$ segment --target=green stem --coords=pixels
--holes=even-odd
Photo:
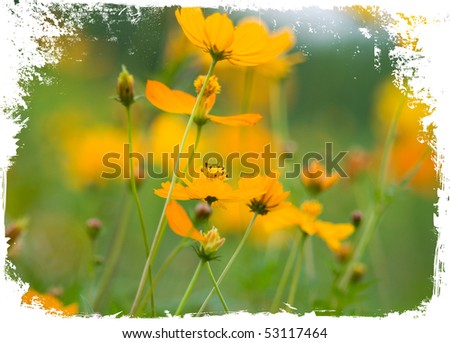
[[[238,246],[222,272],[218,280],[217,281],[217,285],[221,285],[220,284],[236,258],[242,248],[250,233],[258,214],[256,213],[255,212]],[[204,301],[196,316],[198,316],[201,314],[208,303],[213,294],[215,290],[214,287],[210,292],[207,297]]]
[[[115,234],[108,258],[107,258],[104,271],[100,280],[96,297],[93,303],[93,307],[96,311],[100,307],[106,294],[107,294],[107,290],[111,282],[112,277],[117,266],[122,249],[126,232],[128,220],[130,215],[131,209],[131,199],[127,198],[124,205],[123,210],[117,230]]]
[[[180,163],[180,154],[178,154],[173,171],[171,181],[166,200],[163,207],[159,221],[150,250],[140,281],[130,312],[130,316],[133,316],[137,308],[144,289],[147,276],[147,271],[152,265],[157,252],[162,235],[163,230],[162,228],[165,221],[165,212],[173,191],[177,178],[176,174]],[[189,130],[194,121],[194,113],[196,113],[198,106],[203,95],[209,79],[211,76],[217,62],[214,58],[206,76],[203,86],[197,96],[195,104],[185,130],[180,146],[180,153],[182,152],[186,143]]]
[[[247,67],[245,73],[243,96],[243,98],[241,108],[241,113],[246,113],[249,111],[249,107],[254,80],[254,68],[252,67]]]
[[[229,312],[229,310],[224,298],[217,283],[212,271],[209,261],[206,263],[209,275],[216,291],[216,292],[218,295],[226,314],[230,313]]]
[[[205,263],[204,260],[201,260],[198,265],[191,280],[177,309],[175,313],[175,316],[181,315],[180,314],[184,306],[185,305],[190,294],[191,293],[195,283],[197,280],[199,275],[202,268]]]
[[[297,287],[300,276],[301,270],[301,266],[303,261],[304,249],[304,244],[306,240],[307,235],[306,234],[302,232],[301,237],[300,235],[299,249],[301,249],[298,254],[297,257],[296,263],[294,269],[291,283],[290,288],[288,295],[287,303],[292,306],[293,306],[295,300],[296,292],[298,288],[299,287]]]
[[[160,268],[156,273],[153,283],[155,288],[159,282],[163,274],[173,260],[180,251],[189,244],[189,239],[187,238],[183,238],[183,239],[172,251],[163,263]],[[138,316],[143,310],[145,306],[149,300],[151,295],[151,290],[152,289],[148,288],[143,297],[143,299],[141,303],[136,312]]]
[[[295,236],[295,240],[292,246],[281,277],[279,281],[277,289],[272,303],[271,310],[272,313],[275,313],[278,309],[279,304],[283,293],[285,288],[296,257],[298,253],[299,245],[302,233],[298,229]]]
[[[135,176],[134,171],[134,166],[132,160],[133,147],[132,144],[132,122],[131,115],[130,106],[126,106],[127,111],[128,127],[129,154],[128,156],[130,173],[130,183],[133,196],[136,206],[138,213],[139,220],[144,242],[146,257],[149,257],[149,252],[148,239],[145,227],[143,213],[137,192]],[[147,269],[148,269],[149,278],[150,286],[152,296],[151,307],[151,312],[153,316],[155,313],[154,300],[153,296],[154,292],[153,287],[151,271],[151,265],[149,265]]]
[[[279,138],[280,142],[285,142],[290,140],[289,126],[288,119],[286,99],[286,80],[279,80],[276,83],[271,85],[270,90],[270,108],[271,124]]]
[[[128,135],[129,151],[128,158],[130,174],[130,182],[132,194],[138,211],[139,220],[142,233],[144,241],[146,256],[148,256],[149,252],[148,239],[145,227],[143,216],[142,208],[138,197],[135,179],[134,166],[132,160],[133,147],[132,142],[132,124],[130,106],[127,106],[128,131]]]
[[[361,259],[366,249],[371,237],[381,218],[386,206],[385,191],[386,181],[391,153],[395,139],[399,118],[406,100],[405,96],[400,101],[390,125],[385,141],[379,175],[378,186],[373,205],[370,208],[368,212],[368,218],[365,225],[362,228],[362,232],[360,238],[356,244],[354,251],[350,259],[347,263],[341,275],[337,280],[337,286],[341,291],[345,291],[350,280],[354,267]]]
[[[183,173],[183,174],[186,178],[186,172],[189,168],[191,164],[196,151],[197,151],[197,149],[201,134],[203,125],[197,125],[197,128],[196,137],[193,150],[188,159],[188,162],[185,167]]]

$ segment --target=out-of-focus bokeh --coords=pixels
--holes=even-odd
[[[129,8],[107,5],[104,17],[101,10],[85,13],[85,24],[76,37],[67,37],[59,41],[64,52],[60,63],[45,68],[45,82],[32,81],[28,109],[19,115],[29,118],[19,137],[20,148],[8,175],[6,222],[13,233],[8,257],[18,268],[14,273],[39,293],[56,295],[66,306],[77,302],[80,312],[96,311],[106,314],[129,311],[145,261],[145,254],[137,215],[126,180],[100,178],[102,171],[108,171],[101,159],[106,153],[117,152],[122,156],[116,162],[126,166],[122,149],[128,138],[125,108],[114,100],[117,78],[123,64],[134,75],[136,95],[143,95],[132,107],[135,152],[153,153],[153,170],[161,170],[161,152],[170,151],[181,140],[188,116],[162,113],[144,97],[147,79],[162,81],[171,88],[195,94],[193,82],[197,75],[206,73],[209,59],[187,40],[175,19],[175,8]],[[254,111],[265,117],[254,127],[228,127],[210,123],[205,126],[199,146],[200,153],[261,152],[270,142],[273,150],[294,152],[298,162],[306,152],[325,153],[325,142],[333,142],[333,152],[349,151],[341,162],[348,176],[317,196],[324,208],[321,219],[336,222],[350,222],[353,210],[361,211],[363,223],[374,192],[384,144],[392,119],[402,102],[402,94],[393,84],[393,64],[388,54],[398,42],[381,25],[389,19],[360,8],[326,10],[312,7],[299,11],[232,11],[229,16],[236,22],[247,16],[259,18],[272,30],[284,27],[292,27],[296,42],[289,54],[275,64],[252,68],[251,72],[221,61],[215,71],[222,88],[212,112],[221,116]],[[408,100],[403,105],[389,162],[387,183],[396,186],[419,162],[419,168],[405,188],[395,194],[382,217],[363,258],[365,272],[344,309],[344,314],[371,315],[414,309],[431,296],[436,233],[433,226],[437,181],[433,162],[426,148],[430,133],[422,130],[419,120],[428,110],[422,105]],[[260,221],[253,230],[249,241],[221,285],[230,309],[257,312],[269,309],[289,252],[292,230],[276,230]],[[296,306],[301,313],[327,308],[338,259],[318,237],[313,237],[305,244],[305,260],[300,279]],[[193,249],[188,246],[177,255],[155,289],[159,315],[166,309],[175,310],[194,271],[198,259]],[[232,254],[251,216],[244,204],[232,204],[226,209],[214,208],[211,221],[226,239],[218,260],[212,263],[217,276]],[[150,238],[154,233],[164,201],[153,193],[164,180],[147,177],[138,189]],[[116,268],[105,293],[98,299],[96,292],[116,232],[128,211],[129,217],[125,239]],[[200,278],[185,309],[196,312],[212,286],[205,272]],[[298,204],[312,197],[298,179],[282,180],[287,190],[291,186],[291,201]],[[155,264],[160,265],[181,239],[168,229]],[[90,239],[86,222],[93,217],[101,221],[98,237]],[[221,311],[220,301],[213,297],[207,310]],[[287,142],[272,132],[274,128],[292,138]],[[196,201],[183,203],[192,216]],[[286,111],[288,126],[279,117],[280,111]],[[195,130],[187,139],[192,143],[195,138]]]

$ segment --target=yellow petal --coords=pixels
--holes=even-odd
[[[294,46],[295,42],[295,37],[290,29],[283,29],[269,36],[267,34],[262,42],[265,44],[258,49],[255,47],[251,50],[245,47],[245,39],[242,40],[243,47],[237,46],[235,48],[236,50],[233,54],[232,58],[230,58],[230,62],[236,64],[249,66],[268,63],[269,62],[281,54],[286,52]],[[246,28],[249,32],[245,34],[257,34],[255,28],[250,28]]]
[[[166,217],[169,225],[173,232],[183,237],[186,237],[202,242],[204,239],[203,235],[196,229],[185,211],[181,205],[176,202],[172,201],[168,205],[166,209]]]
[[[177,9],[175,13],[177,20],[186,36],[192,43],[198,47],[205,49],[207,48],[204,43],[205,40],[203,34],[204,30],[204,26],[205,20],[201,9],[197,7],[193,8],[185,8]]]
[[[251,113],[253,114],[242,114],[230,116],[220,116],[208,115],[207,117],[212,121],[216,123],[232,126],[251,126],[255,125],[258,121],[262,119],[262,115],[255,113]]]
[[[176,183],[172,191],[171,198],[177,200],[191,200],[190,196],[186,193],[186,188],[181,185],[182,184]],[[159,196],[163,198],[167,198],[169,189],[170,187],[170,182],[165,182],[161,184],[162,188],[154,190],[154,193]]]
[[[216,53],[226,51],[230,47],[233,42],[234,38],[234,26],[232,22],[226,14],[214,13],[206,18],[204,25],[204,36],[206,40],[206,45]]]
[[[187,114],[191,114],[193,108],[195,103],[195,97],[187,93],[177,90],[172,90],[162,83],[157,81],[152,80],[148,80],[146,88],[146,96],[149,101],[156,107],[163,111],[171,113]]]
[[[235,32],[235,38],[232,47],[233,52],[230,58],[230,62],[240,65],[249,66],[260,64],[257,59],[257,56],[261,55],[268,43],[269,37],[265,27],[256,22],[246,22],[237,26]]]

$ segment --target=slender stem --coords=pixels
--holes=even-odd
[[[159,221],[152,243],[150,250],[140,281],[130,312],[130,316],[133,316],[137,308],[144,289],[147,275],[147,272],[152,265],[157,252],[163,231],[163,224],[165,221],[165,212],[173,191],[177,178],[176,173],[179,167],[180,161],[180,153],[176,160],[173,171],[171,181],[166,200],[163,207]],[[208,81],[211,76],[217,62],[214,58],[206,76],[203,86],[197,96],[195,104],[185,130],[180,146],[180,152],[183,151],[187,138],[189,130],[194,121],[194,114],[197,110],[197,108],[204,93]]]
[[[254,68],[252,67],[247,67],[245,73],[243,96],[243,98],[241,108],[241,113],[246,113],[249,111],[249,107],[254,80]]]
[[[399,118],[407,98],[403,96],[395,112],[386,136],[382,159],[380,167],[377,192],[373,203],[368,212],[368,219],[362,229],[362,232],[360,238],[356,244],[354,252],[344,268],[343,272],[337,280],[337,286],[342,292],[346,289],[351,277],[353,269],[356,264],[361,258],[364,253],[372,234],[379,222],[386,206],[385,196],[384,192],[385,192],[386,181],[390,157],[396,134]]]
[[[166,259],[163,263],[160,268],[157,272],[155,278],[155,284],[159,282],[164,272],[168,267],[173,260],[178,254],[178,253],[188,245],[189,245],[190,240],[187,238],[183,238],[179,244],[174,248]]]
[[[270,108],[271,124],[281,143],[285,142],[290,140],[289,126],[288,119],[286,99],[286,80],[281,79],[271,85],[270,90]]]
[[[272,313],[277,312],[278,308],[283,292],[285,288],[296,257],[298,253],[299,245],[302,233],[298,229],[295,235],[294,242],[292,246],[281,277],[279,281],[277,289],[272,303],[271,310]]]
[[[138,212],[139,219],[145,247],[146,256],[148,259],[149,253],[148,239],[146,231],[142,209],[137,192],[134,170],[134,166],[132,160],[133,147],[132,144],[132,122],[130,106],[126,106],[127,111],[128,127],[129,154],[128,156],[130,173],[130,183],[133,196]],[[152,280],[151,269],[151,265],[147,266],[147,271],[149,275],[150,288],[151,298],[151,311],[153,317],[155,313],[154,297],[153,296],[154,292]]]
[[[199,275],[202,268],[205,263],[204,260],[201,260],[198,265],[191,280],[177,309],[175,313],[176,316],[180,315],[181,312],[184,306],[185,305],[190,294],[191,293],[196,281],[197,281]]]
[[[117,231],[116,232],[113,241],[102,276],[100,280],[96,297],[93,303],[93,307],[96,311],[102,305],[103,299],[107,292],[108,287],[111,283],[112,277],[117,266],[122,249],[126,232],[128,222],[131,210],[131,199],[127,197],[124,205]]]
[[[188,159],[188,163],[186,165],[184,169],[183,174],[185,177],[186,172],[189,168],[191,164],[196,151],[197,151],[197,149],[201,134],[203,125],[197,125],[196,139],[195,140],[194,147]]]
[[[129,151],[128,158],[130,174],[130,182],[132,194],[138,211],[139,220],[142,233],[144,241],[146,256],[148,256],[149,252],[148,239],[146,231],[144,222],[142,209],[137,193],[135,178],[134,170],[134,166],[132,160],[133,147],[132,142],[132,126],[131,113],[130,106],[126,106],[127,111],[128,127],[128,137]]]
[[[236,258],[242,248],[250,233],[258,214],[256,213],[255,212],[238,246],[222,272],[218,280],[217,281],[217,285],[221,285],[220,284]],[[203,311],[213,294],[215,290],[214,287],[210,292],[207,297],[204,301],[196,316],[199,316]]]
[[[297,258],[293,273],[292,279],[288,296],[287,303],[293,306],[295,299],[296,292],[298,287],[297,287],[300,276],[304,253],[304,244],[306,240],[306,234],[302,232],[301,236],[300,237],[299,248],[300,250],[297,256]]]
[[[387,135],[385,141],[381,164],[380,167],[378,187],[378,191],[381,196],[385,186],[388,170],[389,165],[389,161],[391,154],[392,148],[395,141],[399,118],[407,98],[404,95],[399,103],[389,127]]]
[[[229,310],[224,298],[217,283],[212,271],[209,261],[206,263],[209,275],[216,291],[222,304],[226,314],[230,313],[229,312]]]
[[[163,263],[160,268],[156,273],[153,283],[154,287],[158,284],[163,274],[173,260],[180,251],[189,244],[189,238],[184,238],[172,251]],[[143,310],[145,306],[149,300],[152,293],[149,287],[143,296],[143,299],[141,303],[136,312],[138,316]]]

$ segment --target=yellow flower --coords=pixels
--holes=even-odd
[[[194,118],[195,122],[199,125],[203,125],[209,120],[221,124],[233,126],[251,126],[256,124],[263,117],[257,113],[241,114],[230,116],[216,116],[209,113],[215,102],[216,94],[221,91],[216,76],[212,76],[209,81],[205,91],[201,99]],[[148,80],[146,88],[146,97],[154,106],[163,111],[170,113],[185,114],[190,115],[197,99],[192,95],[179,90],[172,90],[162,83],[154,80]],[[194,83],[195,87],[198,93],[204,80],[204,76],[200,76]]]
[[[353,234],[354,230],[354,226],[349,223],[334,223],[321,221],[317,220],[319,221],[315,221],[314,226],[317,234],[328,246],[332,251],[337,252],[341,249],[341,241]]]
[[[319,193],[329,188],[336,183],[339,179],[339,175],[334,171],[330,176],[322,164],[316,160],[313,161],[308,167],[304,169],[301,175],[302,181],[306,188],[314,194]]]
[[[205,234],[204,234],[196,229],[189,217],[181,205],[174,201],[170,201],[166,210],[166,217],[170,228],[177,234],[184,237],[190,238],[199,242],[201,247],[197,250],[197,254],[202,258],[206,260],[211,260],[220,247],[225,243],[225,239],[219,236],[218,229],[214,227]]]
[[[225,207],[223,202],[232,202],[250,198],[252,196],[259,194],[258,191],[252,190],[247,191],[235,190],[227,183],[225,173],[223,169],[219,172],[212,173],[208,166],[199,175],[199,177],[192,180],[183,179],[184,185],[177,183],[174,187],[172,194],[172,199],[177,200],[201,200],[213,206]],[[155,194],[166,199],[170,186],[170,182],[164,182],[161,189],[155,190]]]
[[[47,313],[58,315],[66,316],[70,316],[78,314],[78,303],[73,303],[69,305],[65,306],[59,299],[54,296],[50,294],[42,294],[38,292],[33,289],[29,289],[22,297],[22,303],[30,305],[36,305],[40,308],[46,310]]]
[[[261,195],[251,199],[248,205],[250,207],[251,211],[261,215],[266,215],[267,213],[281,209],[290,205],[290,203],[285,201],[288,196],[291,193],[283,191],[283,187],[278,179],[279,175],[277,173],[276,177],[271,177],[258,175],[258,176],[250,178],[244,178],[239,181],[239,189],[244,192],[256,191],[261,193]]]
[[[270,35],[265,27],[261,23],[252,21],[244,21],[235,27],[226,14],[215,13],[205,18],[200,8],[183,8],[176,10],[175,14],[178,22],[188,39],[195,45],[211,55],[214,60],[228,60],[230,63],[243,66],[253,66],[266,63],[279,55],[289,47],[291,38],[290,32],[282,29]]]

